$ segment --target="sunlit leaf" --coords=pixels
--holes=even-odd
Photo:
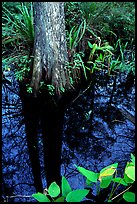
[[[135,181],[135,166],[130,166],[125,169],[125,173],[128,177],[134,181]]]
[[[52,182],[54,183],[51,183],[48,189],[48,192],[51,197],[57,197],[60,193],[60,187],[55,183],[57,182]]]
[[[93,182],[97,182],[97,181],[99,174],[100,173],[96,173],[92,171],[86,169],[82,167],[78,166],[77,168],[80,173],[86,177],[89,181]]]
[[[80,202],[89,192],[89,190],[83,189],[79,189],[77,190],[72,191],[67,195],[66,200],[68,202]]]
[[[51,202],[46,195],[43,194],[39,192],[35,194],[32,194],[32,198],[33,196],[37,201],[42,202]]]
[[[100,181],[102,177],[105,177],[110,176],[114,174],[116,170],[114,167],[111,167],[107,169],[100,173],[99,178]]]
[[[123,194],[123,198],[128,202],[135,202],[135,193],[131,192],[126,192]]]
[[[124,181],[127,183],[133,183],[135,182],[131,179],[124,173]]]
[[[109,176],[105,177],[101,177],[100,182],[100,188],[107,188],[110,184],[112,180],[113,176]]]
[[[115,164],[112,164],[103,168],[100,172],[100,174],[104,172],[105,170],[110,169],[116,169],[118,167],[118,163],[113,163]]]
[[[72,191],[72,190],[67,180],[63,175],[62,177],[62,196],[66,197],[68,193]]]

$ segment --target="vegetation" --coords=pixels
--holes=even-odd
[[[73,89],[75,89],[75,85],[82,81],[91,82],[93,74],[97,71],[105,70],[109,76],[123,72],[135,74],[135,2],[65,2],[66,31],[68,54],[68,62],[66,62],[66,67],[69,71],[69,79]],[[26,2],[22,3],[16,2],[2,2],[2,60],[3,66],[2,68],[3,76],[6,71],[10,72],[12,63],[14,66],[13,72],[14,71],[16,79],[22,83],[25,84],[28,94],[32,94],[32,89],[30,85],[32,74],[31,64],[33,59],[32,53],[34,40],[33,13],[32,2]],[[91,171],[77,165],[76,168],[82,175],[86,177],[86,189],[82,189],[72,190],[66,178],[63,175],[62,180],[61,188],[54,182],[46,189],[44,194],[39,192],[33,195],[34,198],[40,202],[80,202],[91,193],[92,186],[96,187],[97,191],[94,197],[95,201],[98,199],[102,191],[107,188],[112,190],[106,196],[105,201],[109,202],[116,201],[123,199],[129,202],[135,202],[135,197],[134,193],[129,191],[135,180],[135,158],[133,154],[131,154],[131,162],[128,162],[124,171],[123,178],[117,176],[118,163],[112,164],[104,168],[98,173]],[[46,90],[51,96],[55,96],[55,87],[41,79],[39,91],[40,93]],[[119,186],[123,186],[124,190],[116,195]],[[66,91],[62,86],[61,93]]]
[[[122,72],[124,71],[135,74],[135,50],[134,46],[135,18],[135,7],[134,2],[67,2],[65,5],[65,10],[67,34],[68,52],[69,62],[66,62],[66,68],[69,69],[70,77],[70,81],[73,86],[81,80],[80,73],[82,71],[86,80],[91,80],[91,74],[95,69],[99,70],[106,69],[108,70],[108,74],[118,72]],[[33,45],[34,37],[33,16],[32,3],[14,3],[3,3],[2,32],[3,62],[7,61],[12,62],[16,65],[15,74],[18,80],[25,82],[28,92],[31,90],[30,81],[32,73],[31,66],[32,57],[30,55]],[[46,82],[42,81],[41,80],[42,88],[48,88]],[[7,64],[4,64],[3,69],[6,69]],[[8,11],[8,5],[9,4],[11,9]],[[66,90],[62,87],[62,93]]]
[[[116,175],[118,175],[117,167],[118,169],[118,163],[115,163],[108,166],[104,168],[98,173],[91,171],[79,166],[75,165],[77,170],[84,176],[86,177],[86,188],[84,189],[80,189],[72,190],[67,180],[63,175],[62,177],[62,181],[61,188],[58,186],[56,182],[51,183],[47,190],[46,188],[44,193],[45,194],[43,194],[39,192],[35,194],[32,195],[37,201],[42,202],[79,202],[83,200],[86,196],[93,199],[87,199],[90,201],[99,201],[110,202],[114,201],[118,202],[122,200],[123,199],[128,202],[135,202],[135,193],[132,192],[128,189],[131,189],[135,181],[135,157],[132,153],[131,156],[131,161],[127,163],[125,168],[124,173],[122,178]],[[105,196],[104,194],[104,200],[102,200],[101,193],[106,188],[110,188],[110,192]],[[119,186],[123,185],[126,188],[121,192],[117,194],[117,190]],[[92,187],[96,188],[96,195],[93,195],[91,192]]]

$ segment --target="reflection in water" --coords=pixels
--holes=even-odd
[[[72,188],[83,188],[85,180],[75,169],[74,164],[76,164],[86,168],[97,172],[102,168],[112,163],[119,162],[119,168],[124,167],[126,163],[130,158],[130,153],[134,151],[134,146],[135,124],[122,114],[120,107],[125,108],[128,112],[134,116],[135,111],[132,103],[135,101],[135,89],[133,85],[125,94],[124,89],[124,84],[122,88],[120,84],[125,82],[125,75],[121,73],[121,81],[119,81],[119,76],[117,76],[115,89],[113,89],[113,76],[106,80],[105,73],[101,72],[96,78],[94,88],[94,98],[92,87],[86,92],[67,108],[64,120],[63,140],[62,147],[62,175],[66,176]],[[19,96],[18,84],[14,78],[11,70],[11,74],[7,77],[11,84],[12,85],[4,83],[2,89],[2,152],[3,196],[20,195],[31,196],[35,191],[31,167],[28,152],[25,130],[24,123],[24,119],[22,115],[22,105]],[[39,129],[39,139],[38,143],[40,151],[40,157],[43,182],[43,186],[46,187],[46,181],[44,173],[43,158],[42,149],[43,151],[41,132]],[[24,198],[23,197],[14,199],[14,202],[35,202],[33,198],[29,197]],[[113,91],[113,96],[110,104],[110,98]]]

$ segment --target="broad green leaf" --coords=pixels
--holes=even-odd
[[[113,176],[109,176],[105,177],[102,177],[100,181],[100,188],[107,188],[110,184],[112,180]]]
[[[131,160],[135,166],[135,157],[131,152]]]
[[[125,169],[130,166],[134,166],[133,162],[127,162],[127,164],[125,168]]]
[[[72,190],[67,180],[63,175],[62,177],[62,196],[66,197],[68,193],[72,191]]]
[[[112,181],[119,183],[125,186],[127,186],[127,184],[124,180],[124,178],[116,177],[118,178],[113,178]]]
[[[51,183],[48,189],[48,192],[51,197],[57,197],[60,193],[60,187],[55,183],[57,182],[52,182],[54,183]]]
[[[115,172],[118,165],[118,163],[113,163],[115,164],[112,164],[106,167],[101,170],[99,175],[99,179],[101,183],[100,186],[101,184],[102,188],[106,188],[107,185],[108,187],[113,177],[113,175]],[[108,176],[108,179],[103,179],[106,178],[107,178]]]
[[[37,201],[42,202],[51,202],[46,195],[43,194],[38,192],[39,193],[33,194],[32,193],[32,197],[34,197]]]
[[[135,193],[131,192],[126,192],[123,194],[123,198],[128,202],[135,202]]]
[[[127,183],[133,183],[135,182],[131,179],[124,173],[124,181]]]
[[[56,202],[64,202],[65,198],[62,196],[60,197],[53,201]]]
[[[80,173],[86,177],[89,181],[93,182],[97,182],[97,181],[99,174],[100,173],[96,173],[92,171],[86,169],[82,167],[78,166],[77,168]]]
[[[131,179],[134,181],[135,181],[135,166],[128,166],[125,170],[125,174]]]
[[[100,181],[102,177],[106,177],[111,176],[115,173],[116,169],[113,167],[109,167],[111,168],[106,169],[100,173],[99,178]]]
[[[68,202],[80,202],[89,192],[89,190],[83,189],[79,189],[77,190],[72,191],[67,195],[66,200]]]
[[[115,164],[112,164],[103,168],[100,172],[101,173],[105,171],[105,170],[110,168],[114,169],[115,168],[116,169],[118,165],[118,163],[113,163]]]

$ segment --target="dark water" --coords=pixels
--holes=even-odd
[[[93,171],[98,172],[104,167],[113,163],[118,162],[119,166],[118,170],[120,175],[130,157],[130,153],[133,153],[135,149],[135,124],[122,114],[121,110],[123,108],[129,112],[133,117],[135,114],[135,81],[131,79],[127,83],[126,79],[127,75],[126,73],[117,74],[116,79],[116,86],[113,88],[114,76],[107,77],[106,73],[102,71],[96,74],[96,78],[94,88],[92,86],[86,90],[81,90],[81,95],[73,102],[67,108],[64,119],[64,125],[62,145],[62,165],[61,167],[62,173],[68,180],[73,189],[85,187],[85,178],[75,170],[74,164],[78,165]],[[2,87],[2,159],[3,197],[19,195],[19,198],[9,198],[8,201],[19,202],[36,202],[31,196],[35,191],[29,157],[26,139],[25,128],[22,113],[22,105],[19,96],[18,84],[11,70],[11,77],[8,73],[7,78],[11,83],[11,84],[4,83]],[[43,160],[41,131],[39,131],[39,136],[38,140],[40,151],[41,166],[42,171],[43,187],[46,187],[46,181],[44,173]]]

